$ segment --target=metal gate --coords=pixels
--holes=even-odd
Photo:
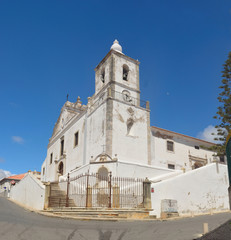
[[[60,183],[61,184],[67,183],[67,201],[66,206],[68,206],[68,202],[70,198],[73,199],[77,207],[84,207],[89,208],[93,207],[116,208],[128,208],[143,207],[143,185],[144,179],[133,178],[117,177],[113,177],[110,171],[109,176],[102,176],[97,174],[91,173],[87,173],[74,177],[72,177],[68,174],[67,180]]]

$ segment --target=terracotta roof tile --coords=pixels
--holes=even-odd
[[[7,178],[7,179],[11,179],[20,180],[23,178],[24,178],[24,176],[28,173],[22,173],[24,174],[15,175],[8,177]]]

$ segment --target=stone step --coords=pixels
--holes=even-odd
[[[66,195],[60,195],[56,194],[58,195],[51,195],[50,198],[63,198],[64,199],[65,198],[66,200]]]
[[[62,190],[58,187],[51,187],[51,191],[64,191]]]
[[[50,210],[49,210],[50,212],[55,211],[73,212],[105,212],[116,213],[121,212],[119,213],[126,212],[142,212],[142,213],[151,211],[154,209],[148,209],[140,208],[142,209],[132,208],[99,208],[94,208],[76,207],[66,207],[64,208],[58,208]],[[72,200],[71,198],[70,200]]]
[[[110,215],[106,215],[90,214],[70,214],[66,215],[68,214],[58,213],[54,213],[55,215],[70,216],[74,217],[89,218],[87,219],[92,218],[108,218],[106,219],[110,218],[108,219],[116,218],[125,219],[126,217],[126,216]]]
[[[149,214],[147,211],[145,214],[141,212],[138,211],[131,213],[131,211],[121,211],[123,212],[122,214],[117,211],[116,212],[102,211],[92,211],[94,212],[87,211],[83,212],[83,211],[76,212],[78,211],[73,212],[57,211],[43,211],[43,213],[48,214],[55,216],[58,216],[66,218],[70,218],[86,220],[103,220],[101,219],[117,221],[118,220],[142,220],[155,220],[156,218],[156,216],[149,216]]]

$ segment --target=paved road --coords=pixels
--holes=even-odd
[[[202,233],[202,226],[203,222],[208,222],[210,230],[212,230],[231,218],[231,213],[215,214],[211,216],[203,216],[176,220],[144,222],[140,221],[120,222],[82,221],[48,217],[32,212],[26,210],[0,196],[0,240],[83,240],[164,240],[192,240],[195,233]]]

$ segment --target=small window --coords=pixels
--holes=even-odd
[[[79,132],[76,132],[74,136],[74,146],[75,148],[78,144],[79,138]]]
[[[43,175],[45,175],[45,167],[43,167]]]
[[[173,152],[174,150],[174,142],[170,141],[167,141],[167,151],[169,151]]]
[[[124,81],[128,81],[128,77],[129,69],[127,65],[123,65],[123,79]]]
[[[199,151],[200,147],[198,146],[194,146],[196,150],[197,148]]]
[[[221,164],[222,163],[226,162],[225,161],[224,155],[220,155],[222,156],[219,156]]]
[[[175,169],[175,165],[173,164],[168,164],[168,169]]]
[[[60,145],[60,155],[63,156],[64,152],[64,139],[62,139]]]
[[[53,153],[51,153],[50,156],[50,164],[52,164],[53,160]]]

